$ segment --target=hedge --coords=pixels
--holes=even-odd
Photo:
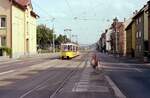
[[[0,47],[1,50],[6,52],[7,54],[7,55],[11,56],[12,54],[12,49],[7,47]]]

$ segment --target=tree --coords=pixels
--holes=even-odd
[[[42,25],[38,25],[37,28],[37,43],[39,47],[40,48],[45,49],[43,48],[47,48],[52,44],[53,34],[53,30],[52,30],[45,26],[46,25],[40,24]]]
[[[66,35],[62,35],[60,34],[55,41],[56,41],[56,45],[60,45],[62,43],[70,42],[70,41],[69,37],[68,39]]]
[[[62,35],[60,34],[57,38],[55,34],[54,35],[54,36],[53,35],[53,30],[49,28],[42,24],[40,25],[38,25],[37,28],[37,40],[38,48],[44,49],[48,49],[51,45],[52,47],[53,42],[53,38],[54,37],[55,40],[55,45],[59,46],[61,43],[70,42],[70,38],[69,40],[66,35]]]

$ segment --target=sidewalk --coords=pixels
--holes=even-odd
[[[112,54],[109,55],[105,53],[101,53],[101,54],[112,57],[117,60],[119,61],[117,62],[130,63],[135,64],[133,63],[137,64],[136,63],[142,64],[146,64],[144,62],[144,59],[135,58],[124,56],[116,56]]]
[[[0,57],[0,63],[11,62],[15,62],[16,61],[28,59],[37,58],[50,57],[54,57],[59,55],[59,53],[45,53],[41,54],[31,55],[22,56],[18,58],[9,58],[8,56],[4,57]]]
[[[103,62],[116,63],[122,63],[126,64],[135,65],[143,66],[150,67],[150,62],[145,63],[144,61],[140,60],[137,58],[126,57],[124,56],[117,57],[113,55],[109,55],[104,53],[100,53],[99,56],[100,60]]]
[[[3,57],[0,57],[0,62],[10,61],[11,59],[7,56]]]

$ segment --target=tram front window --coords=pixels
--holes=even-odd
[[[72,45],[68,45],[68,51],[72,51]]]

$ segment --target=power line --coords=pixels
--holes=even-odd
[[[54,17],[50,14],[49,13],[47,10],[43,9],[44,8],[39,5],[40,3],[39,4],[38,0],[35,2],[32,0],[33,3],[36,7],[37,5],[36,9],[37,7],[41,10],[42,10],[42,12],[46,13],[43,15],[46,15],[46,17],[51,17],[52,18]],[[37,3],[36,4],[36,2],[37,2]]]
[[[71,7],[69,2],[67,1],[69,0],[65,0],[66,3],[69,9],[72,16],[73,16],[73,11]]]

